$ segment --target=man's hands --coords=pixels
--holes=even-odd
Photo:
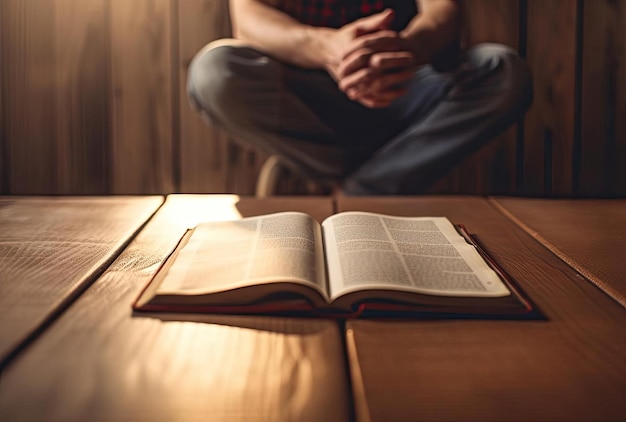
[[[351,99],[371,108],[380,108],[389,106],[392,102],[406,93],[406,85],[413,77],[417,64],[410,43],[396,32],[389,29],[394,17],[393,10],[387,10],[378,14],[358,20],[337,30],[329,37],[330,45],[330,55],[326,68],[338,83],[339,87]]]
[[[339,29],[319,27],[302,24],[278,8],[276,0],[230,0],[230,8],[234,31],[238,39],[286,63],[308,69],[326,69],[335,79],[346,95],[368,107],[386,107],[405,93],[407,83],[412,77],[416,66],[431,62],[435,56],[458,41],[461,13],[458,0],[416,0],[419,4],[419,14],[399,33],[390,30],[394,15],[391,9],[353,22]]]

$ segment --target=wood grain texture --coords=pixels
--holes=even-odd
[[[187,70],[194,56],[203,46],[216,39],[230,37],[231,31],[227,0],[188,0],[177,2],[179,22],[179,52],[178,65],[180,69],[180,109],[181,131],[180,141],[181,157],[181,192],[198,193],[204,192],[221,193],[227,191],[226,179],[230,162],[223,160],[223,154],[228,142],[227,136],[208,120],[203,121],[198,113],[192,110],[187,99]]]
[[[524,194],[565,196],[573,194],[573,163],[575,128],[576,82],[576,72],[577,2],[569,0],[553,0],[549,1],[528,1],[528,50],[527,59],[534,76],[534,103],[526,117],[524,163]]]
[[[30,199],[3,197],[0,202],[0,368],[8,356],[55,313],[91,283],[94,279],[121,251],[125,244],[159,207],[162,202],[161,197],[131,198],[34,198]]]
[[[541,200],[506,198],[494,198],[494,202],[503,213],[530,235],[536,239],[560,258],[626,308],[626,278],[618,263],[622,262],[626,245],[626,200]]]
[[[5,72],[4,67],[0,65],[0,195],[4,195],[8,193],[8,181],[6,173],[8,173],[8,165],[9,161],[7,155],[5,125],[7,124],[4,122],[5,116],[3,109],[3,105],[5,100],[3,94],[3,87],[5,86],[4,77]],[[0,63],[2,63],[4,59],[2,53],[4,42],[3,40],[4,36],[4,32],[1,27],[1,23],[4,22],[4,10],[2,4],[0,4]]]
[[[172,66],[173,61],[171,53],[172,33],[171,22],[172,2],[168,0],[110,0],[111,10],[111,33],[113,96],[113,136],[111,140],[112,150],[112,192],[118,194],[145,193],[170,193],[174,191],[173,156]]]
[[[56,40],[55,49],[55,67],[50,71],[56,71],[55,78],[56,106],[51,114],[56,120],[56,158],[55,167],[58,178],[56,192],[66,194],[108,194],[108,178],[110,123],[111,118],[110,110],[109,33],[105,0],[55,0],[56,8],[54,19]]]
[[[456,174],[460,179],[458,183],[461,193],[484,194],[493,194],[499,192],[515,192],[517,184],[516,178],[517,172],[516,148],[518,129],[514,127],[492,140],[489,144],[465,162]],[[517,50],[519,46],[519,0],[471,0],[465,4],[466,23],[466,43],[471,46],[479,43],[492,42],[504,44]]]
[[[207,41],[229,33],[226,0],[1,0],[0,5],[0,163],[0,192],[7,194],[70,194],[194,192],[226,192],[251,193],[264,155],[237,147],[226,135],[205,124],[188,107],[184,90],[187,67],[192,56]],[[611,0],[577,1],[468,0],[469,40],[475,42],[491,40],[514,45],[528,45],[528,59],[535,77],[535,102],[526,119],[523,157],[514,157],[514,129],[466,161],[431,191],[436,192],[601,196],[626,196],[626,123],[619,117],[626,114],[624,56],[624,2]],[[528,39],[515,40],[521,21],[515,18],[520,3],[527,5]],[[287,174],[279,192],[309,192],[302,182]],[[514,179],[515,160],[523,161],[523,179]],[[576,50],[582,51],[581,80],[576,77]],[[581,100],[579,123],[575,120],[577,100]],[[577,4],[584,4],[582,17],[576,15]]]
[[[516,128],[511,128],[503,134],[490,141],[486,146],[466,159],[429,190],[429,194],[447,193],[470,194],[493,194],[497,192],[516,192],[516,154],[517,132]],[[463,2],[464,14],[464,22],[462,34],[463,46],[467,48],[481,43],[492,42],[504,44],[518,50],[519,45],[519,0],[470,0]]]
[[[584,11],[584,36],[582,48],[583,59],[582,80],[582,111],[580,164],[579,194],[583,196],[622,196],[626,194],[626,121],[623,117],[626,113],[626,66],[624,59],[626,52],[626,30],[623,23],[626,19],[626,6],[623,1],[598,0],[591,3],[587,2]]]
[[[106,162],[109,119],[109,85],[107,59],[108,46],[105,4],[104,0],[61,0],[17,2],[2,2],[0,17],[1,45],[0,51],[4,72],[1,85],[3,107],[2,124],[3,128],[4,170],[13,183],[6,182],[5,193],[50,194],[101,194],[107,192]]]
[[[255,201],[226,196],[217,198],[178,196],[168,198],[164,207],[110,268],[72,307],[3,373],[0,379],[0,416],[5,420],[78,420],[243,421],[258,420],[287,421],[344,421],[349,419],[349,395],[341,334],[335,321],[282,318],[162,315],[158,316],[132,315],[131,304],[188,226],[208,219],[230,219],[274,211],[305,209],[314,213],[331,210],[332,202],[326,199],[305,203],[298,200],[289,202]]]
[[[347,328],[352,330],[358,358],[350,364],[360,366],[370,418],[375,421],[417,420],[440,421],[503,421],[538,420],[599,421],[622,420],[626,409],[623,394],[626,389],[626,313],[622,307],[610,299],[546,249],[500,214],[482,198],[426,198],[344,199],[339,202],[339,210],[365,210],[402,215],[443,215],[458,223],[463,223],[507,272],[516,280],[544,314],[547,320],[434,320],[412,321],[357,321],[348,323]]]
[[[3,0],[1,5],[0,40],[0,60],[3,70],[0,91],[2,96],[3,110],[2,128],[5,153],[4,163],[9,164],[9,168],[2,171],[7,175],[10,193],[57,193],[55,158],[56,160],[55,141],[56,124],[55,115],[56,96],[55,87],[56,82],[55,63],[55,31],[52,17],[55,13],[55,3],[48,0]]]

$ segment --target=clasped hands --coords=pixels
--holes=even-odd
[[[385,108],[407,92],[407,85],[414,75],[418,64],[410,42],[395,31],[389,29],[395,13],[389,9],[372,16],[360,19],[337,30],[331,38],[332,54],[327,70],[337,82],[340,89],[351,99],[369,108]]]

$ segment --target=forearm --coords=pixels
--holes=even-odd
[[[318,69],[324,68],[327,63],[327,46],[325,41],[332,29],[311,27],[298,22],[286,14],[272,7],[267,1],[259,0],[231,0],[230,4],[234,36],[280,60],[300,67]]]
[[[460,28],[461,16],[460,6],[457,1],[451,0],[419,0],[420,12],[401,33],[401,36],[409,41],[418,64],[423,64],[430,63],[440,53],[458,41]]]

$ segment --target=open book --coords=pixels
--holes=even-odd
[[[134,309],[152,311],[232,313],[294,313],[309,312],[327,315],[358,316],[364,313],[431,312],[481,314],[504,314],[529,312],[530,306],[507,279],[462,229],[457,230],[447,218],[397,217],[361,212],[345,212],[327,218],[321,225],[307,214],[286,212],[225,222],[202,223],[187,232],[134,304]]]

